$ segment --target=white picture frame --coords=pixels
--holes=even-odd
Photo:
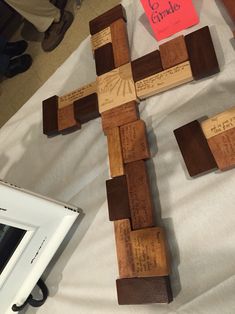
[[[11,252],[6,260],[6,255],[3,259],[0,251],[0,313],[9,314],[16,313],[11,310],[13,305],[21,306],[28,297],[64,238],[79,214],[78,208],[70,205],[64,204],[11,185],[0,180],[0,240],[1,238],[0,247],[4,247],[4,234],[6,238],[16,231],[20,240],[14,244],[11,249],[5,243],[5,247]]]

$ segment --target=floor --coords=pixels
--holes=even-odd
[[[11,39],[12,41],[21,39],[23,34],[24,38],[35,39],[29,42],[29,46],[26,52],[30,54],[33,59],[33,63],[30,69],[24,73],[16,76],[14,78],[2,80],[0,83],[0,128],[4,125],[10,117],[14,115],[23,105],[47,80],[55,71],[71,54],[89,34],[89,26],[88,24],[90,20],[116,5],[121,1],[115,0],[107,0],[103,1],[91,0],[83,0],[80,8],[76,7],[76,1],[72,0],[69,0],[67,4],[66,9],[74,13],[74,21],[67,33],[62,43],[53,51],[49,53],[45,53],[41,48],[40,39],[42,35],[35,32],[31,26],[27,24],[21,25],[21,26]]]

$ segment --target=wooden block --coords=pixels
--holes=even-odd
[[[203,133],[199,121],[195,120],[173,131],[175,135],[177,141],[183,157],[190,176],[195,176],[204,172],[217,168],[215,160],[211,152],[206,139]]]
[[[92,48],[93,51],[105,45],[105,44],[112,43],[111,30],[110,26],[95,34],[96,35],[91,36],[91,40]]]
[[[136,95],[135,88],[132,76],[131,67],[129,63],[118,68],[113,70],[110,72],[98,77],[97,80],[98,95],[99,105],[99,112],[102,113],[107,110],[114,108],[131,101],[136,100],[137,96]]]
[[[204,134],[207,139],[220,134],[231,129],[235,128],[235,107],[233,107],[228,110],[218,114],[213,117],[202,122],[201,125]]]
[[[130,221],[127,219],[123,219],[125,220],[120,220],[114,221],[114,226],[116,245],[116,250],[118,263],[119,273],[120,278],[126,278],[133,277],[134,275],[134,266],[130,236],[131,232]]]
[[[125,175],[123,176],[116,177],[114,178],[106,181],[107,203],[108,201],[109,217],[110,221],[118,220],[122,219],[126,219],[130,218],[130,213],[129,202],[127,186],[126,177]]]
[[[109,160],[110,170],[111,177],[115,177],[119,176],[124,175],[124,167],[122,153],[121,143],[119,127],[113,127],[115,128],[108,129],[106,135],[107,135],[108,149]]]
[[[138,161],[132,162],[125,165],[125,172],[127,179],[128,190],[130,207],[132,229],[137,229],[154,226],[153,213],[153,209],[149,183],[146,166],[143,160]]]
[[[228,13],[235,24],[235,9],[234,0],[222,0],[222,1],[228,12]]]
[[[111,33],[113,49],[114,59],[114,63],[116,68],[121,66],[131,61],[130,55],[129,44],[127,30],[126,23],[123,19],[119,19],[117,20],[111,24],[110,29],[111,27]]]
[[[81,124],[76,121],[74,115],[74,106],[73,104],[60,109],[59,107],[58,112],[58,129],[62,134],[71,132],[81,128]]]
[[[139,119],[139,113],[137,105],[135,101],[133,101],[128,103],[114,108],[106,111],[101,114],[103,131],[106,133],[107,129],[127,124],[135,121]]]
[[[144,99],[153,95],[170,89],[191,81],[193,80],[190,63],[187,61],[174,67],[161,72],[146,78],[135,83],[137,96],[141,99]]]
[[[134,82],[136,82],[144,79],[145,78],[153,75],[163,71],[163,69],[160,55],[159,50],[156,50],[146,55],[131,62],[132,71],[133,75]]]
[[[169,276],[165,276],[163,277],[156,277],[134,278],[118,279],[116,282],[118,301],[119,305],[141,304],[154,303],[168,303],[172,302],[173,298]]]
[[[92,94],[97,92],[96,82],[92,82],[92,83],[86,85],[60,97],[59,96],[58,107],[61,108],[65,107],[71,104],[77,100]]]
[[[235,128],[233,128],[218,135],[208,139],[208,143],[211,150],[218,166],[220,170],[224,171],[232,168],[235,167]]]
[[[162,64],[164,69],[167,69],[175,66],[188,60],[189,59],[186,44],[183,35],[175,38],[159,46]]]
[[[209,28],[208,26],[207,26],[200,29],[185,36],[185,39],[188,52],[193,75],[194,79],[197,80],[204,78],[217,73],[220,71],[216,55]]]
[[[140,120],[136,121],[120,127],[121,141],[122,148],[123,152],[123,157],[124,163],[127,163],[132,162],[137,160],[146,159],[150,158],[150,154],[148,142],[146,133],[146,129],[144,121]]]
[[[114,60],[112,43],[109,43],[102,46],[95,50],[94,54],[95,60],[97,77],[111,71],[115,68]]]
[[[112,24],[112,23],[121,18],[125,21],[126,21],[126,15],[124,7],[120,4],[118,5],[99,16],[89,22],[90,31],[91,35],[93,35],[99,32]]]
[[[43,101],[42,105],[43,117],[43,133],[47,135],[48,136],[54,136],[59,134],[58,127],[58,112],[57,114],[58,108],[58,96],[53,96]]]
[[[96,93],[94,93],[85,97],[81,98],[74,102],[74,112],[75,118],[78,122],[82,124],[94,119],[98,118],[100,115],[98,108],[98,98]]]

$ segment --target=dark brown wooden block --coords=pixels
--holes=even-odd
[[[164,70],[163,69],[159,50],[156,50],[146,55],[131,62],[132,71],[133,75],[134,82],[136,82],[150,76],[160,72]]]
[[[99,16],[89,22],[90,32],[91,35],[93,35],[99,32],[117,20],[121,18],[125,20],[126,22],[126,15],[124,7],[120,4],[118,5]]]
[[[227,11],[234,23],[235,23],[235,4],[234,0],[222,0],[222,3],[223,1],[225,8],[226,6]]]
[[[95,50],[94,54],[95,60],[97,77],[108,72],[114,69],[115,68],[114,59],[113,48],[112,43],[108,43],[108,44],[102,46]]]
[[[129,202],[127,186],[126,176],[124,175],[123,175],[106,181],[106,188],[108,205],[109,213],[109,217],[110,221],[111,221],[130,218],[130,213]]]
[[[116,280],[117,293],[118,297],[118,303],[121,305],[137,304],[156,303],[168,303],[172,302],[173,298],[169,276],[165,276],[161,277],[156,277],[134,278],[130,278],[120,279]]]
[[[208,145],[207,141],[203,133],[199,122],[196,120],[175,130],[174,129],[174,133],[180,149],[183,157],[190,176],[195,176],[204,172],[217,168],[217,165]]]
[[[72,104],[62,108],[58,108],[58,129],[60,133],[65,134],[72,132],[81,128],[81,124],[75,120],[74,113],[74,105]]]
[[[100,115],[98,108],[98,98],[96,93],[94,93],[85,97],[81,98],[74,102],[74,111],[75,119],[82,124],[94,119],[98,118]]]
[[[209,76],[217,73],[220,71],[216,55],[209,28],[208,26],[207,26],[200,29],[185,36],[185,39],[191,65],[193,76],[195,80],[198,80]]]
[[[58,127],[58,96],[53,96],[43,101],[42,105],[43,117],[43,133],[47,135],[48,136],[54,136],[59,134]]]
[[[130,206],[131,218],[132,227],[134,230],[142,228],[150,227],[154,225],[153,216],[153,209],[149,183],[146,166],[143,160],[132,162],[125,165],[125,172],[127,179],[128,190]]]

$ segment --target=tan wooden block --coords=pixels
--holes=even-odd
[[[118,220],[114,221],[114,226],[116,245],[116,249],[117,257],[118,261],[119,273],[120,278],[123,278],[134,277],[134,266],[130,236],[131,232],[130,222],[127,218],[123,220]]]
[[[81,127],[80,123],[75,120],[74,113],[74,108],[73,104],[70,105],[63,108],[59,108],[58,111],[58,129],[59,131],[63,131],[72,128],[78,129]]]
[[[154,225],[153,214],[153,208],[151,195],[150,190],[149,183],[146,166],[143,160],[132,162],[125,165],[125,172],[127,180],[129,199],[130,208],[131,216],[131,221],[132,229],[139,229],[148,227],[152,227]]]
[[[232,107],[232,108],[217,115],[213,117],[202,122],[201,125],[204,134],[207,139],[220,134],[233,128],[235,128],[235,107]]]
[[[178,86],[188,82],[192,81],[193,79],[190,63],[191,62],[187,61],[183,63],[171,68],[146,78],[135,83],[137,96],[138,98],[143,99]]]
[[[175,66],[188,60],[189,60],[188,52],[184,38],[184,36],[183,35],[175,38],[159,46],[162,64],[164,69],[167,69]]]
[[[130,54],[128,38],[126,23],[123,19],[119,19],[110,25],[111,31],[112,40],[114,59],[115,67],[119,67],[131,61]]]
[[[92,49],[93,51],[105,45],[106,44],[111,42],[112,44],[111,29],[112,28],[108,27],[106,28],[92,36],[91,35],[91,39]]]
[[[122,66],[109,72],[102,75],[97,78],[97,83],[99,106],[99,112],[102,113],[107,110],[108,110],[137,99],[130,63]]]
[[[136,121],[120,127],[121,141],[122,148],[123,152],[123,157],[124,163],[127,163],[132,162],[138,160],[150,158],[150,154],[148,142],[146,133],[146,129],[144,121],[140,120]]]
[[[119,127],[115,127],[107,130],[106,135],[107,135],[108,149],[109,160],[110,170],[111,177],[115,177],[120,176],[124,174],[124,166],[123,161],[121,144],[120,133]]]
[[[222,171],[224,171],[232,168],[235,167],[235,127],[233,128],[228,130],[224,132],[212,137],[208,139],[208,143],[212,153],[215,159],[219,169]]]
[[[168,256],[164,230],[160,227],[155,227],[153,228],[148,228],[132,231],[130,235],[134,265],[134,270],[136,277],[166,276],[170,274],[170,265]]]
[[[60,97],[59,96],[58,107],[61,108],[65,107],[71,104],[77,100],[97,92],[96,82],[92,82],[92,83],[86,85]]]
[[[139,119],[139,113],[137,104],[135,101],[131,101],[133,102],[130,102],[106,111],[101,114],[102,124],[103,130],[106,134],[107,129],[127,124],[135,121]]]

